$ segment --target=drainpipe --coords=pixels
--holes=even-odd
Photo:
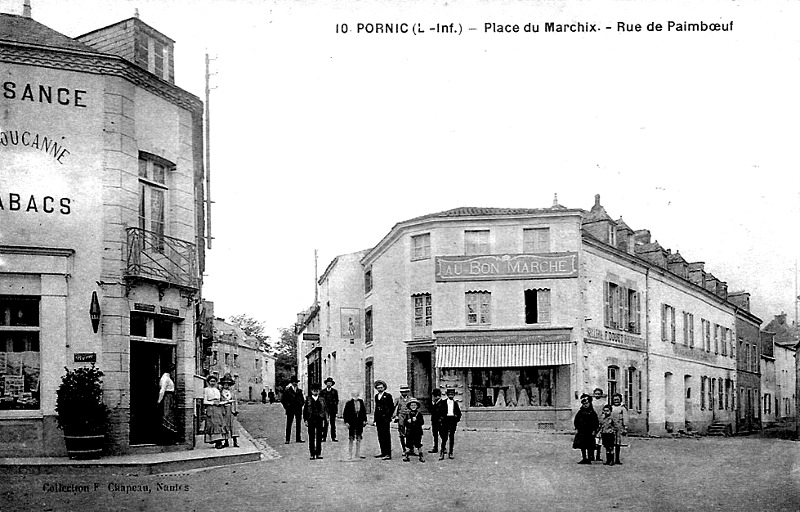
[[[646,416],[645,420],[646,434],[649,438],[650,434],[650,420],[651,398],[650,360],[649,326],[650,328],[649,319],[650,304],[649,295],[649,267],[646,268],[645,285],[645,368],[647,389],[646,396]]]

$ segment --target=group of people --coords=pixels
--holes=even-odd
[[[329,429],[332,442],[336,442],[336,418],[339,406],[338,392],[334,387],[335,381],[330,377],[325,380],[325,389],[320,389],[319,385],[311,385],[309,397],[303,398],[302,390],[297,387],[298,379],[293,377],[283,393],[281,401],[286,413],[285,443],[290,444],[293,422],[296,430],[296,442],[304,442],[301,436],[300,417],[308,429],[310,460],[322,459],[322,443],[326,440]],[[375,383],[376,394],[375,398],[374,419],[380,451],[375,457],[384,460],[392,460],[391,435],[390,425],[394,422],[398,424],[398,430],[404,461],[410,461],[410,456],[416,456],[424,463],[424,453],[422,447],[424,418],[420,410],[421,405],[419,400],[410,396],[410,389],[404,385],[400,387],[400,397],[394,398],[386,390],[388,385],[383,381],[378,379]],[[453,389],[447,389],[447,399],[442,399],[440,389],[434,389],[432,396],[431,427],[433,438],[433,448],[428,453],[439,453],[439,460],[444,460],[447,442],[449,438],[448,458],[453,459],[454,435],[461,416],[461,411]],[[351,398],[345,403],[342,414],[343,421],[348,430],[349,442],[348,451],[350,460],[357,460],[366,458],[360,453],[364,430],[368,423],[366,405],[357,390],[351,393]]]
[[[229,438],[232,442],[234,447],[238,447],[238,431],[234,417],[238,415],[236,395],[231,387],[235,382],[228,372],[220,380],[213,374],[206,378],[207,385],[204,389],[204,396],[203,401],[205,412],[205,418],[204,439],[206,443],[211,443],[218,449],[229,447]],[[222,386],[221,390],[218,385]]]
[[[581,406],[574,418],[574,424],[576,431],[572,448],[581,450],[582,458],[577,464],[591,464],[593,460],[601,461],[601,448],[605,448],[606,454],[606,461],[602,464],[611,466],[622,464],[620,457],[620,449],[623,444],[623,436],[627,436],[627,410],[622,403],[622,395],[618,393],[612,394],[611,403],[603,403],[603,390],[597,387],[591,395],[583,393],[580,398]]]

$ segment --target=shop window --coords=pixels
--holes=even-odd
[[[173,330],[174,322],[169,319],[161,318],[158,317],[153,319],[154,327],[154,333],[153,337],[159,339],[163,339],[172,340],[174,336]]]
[[[373,315],[372,308],[368,307],[365,311],[365,343],[372,343],[373,339]]]
[[[425,234],[417,235],[411,237],[412,245],[412,254],[411,259],[412,261],[426,259],[430,259],[431,253],[430,232]]]
[[[147,318],[145,315],[137,313],[131,313],[130,318],[130,335],[133,336],[143,337],[147,337]]]
[[[158,252],[164,253],[164,241],[166,220],[165,216],[168,209],[166,203],[168,192],[168,171],[174,170],[174,165],[147,153],[139,152],[139,178],[140,186],[139,209],[139,228],[149,231],[148,248],[152,248]]]
[[[661,332],[663,341],[668,341],[672,343],[676,343],[675,314],[675,308],[666,304],[662,304],[662,325]]]
[[[550,289],[540,289],[538,290],[524,290],[525,308],[525,324],[550,323]]]
[[[414,313],[413,336],[416,338],[429,338],[432,334],[432,303],[431,294],[421,294],[412,297],[414,308]]]
[[[555,394],[554,369],[549,367],[531,367],[527,368],[499,368],[495,369],[477,368],[469,370],[470,407],[552,407]]]
[[[40,344],[40,298],[28,296],[0,296],[0,410],[40,409],[40,391],[39,386],[41,367]]]
[[[465,255],[481,255],[490,253],[489,244],[489,238],[490,230],[468,230],[464,232],[465,240]]]
[[[619,368],[615,366],[609,366],[607,370],[607,379],[608,383],[607,396],[612,398],[614,394],[618,393],[618,378]]]
[[[531,229],[523,229],[523,253],[546,253],[550,252],[550,228],[533,228]]]
[[[364,276],[365,290],[365,294],[371,292],[373,285],[372,272],[372,268],[370,267],[365,271]]]
[[[467,325],[489,325],[491,322],[491,292],[466,292],[466,321]]]

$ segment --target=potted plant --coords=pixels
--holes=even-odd
[[[103,401],[102,379],[103,373],[94,364],[71,370],[65,367],[66,372],[58,389],[56,407],[58,426],[63,430],[67,449],[70,458],[98,458],[102,455],[109,419],[109,408]]]

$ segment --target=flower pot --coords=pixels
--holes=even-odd
[[[105,441],[105,435],[101,434],[99,435],[83,435],[85,436],[65,435],[64,437],[68,454],[71,459],[96,459],[101,458]]]

